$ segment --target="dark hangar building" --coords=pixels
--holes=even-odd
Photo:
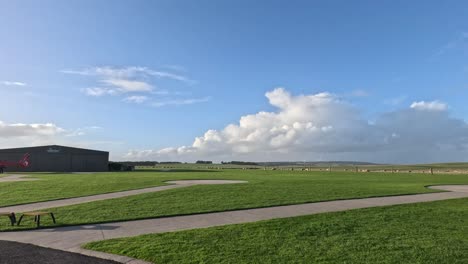
[[[22,148],[0,149],[0,160],[5,161],[19,161],[26,153],[30,153],[30,165],[26,168],[22,168],[10,167],[5,169],[5,171],[32,172],[97,172],[108,171],[109,157],[109,153],[110,152],[54,145],[47,145],[49,146],[28,147]]]

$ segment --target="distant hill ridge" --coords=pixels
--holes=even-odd
[[[321,166],[319,167],[328,166],[353,166],[372,165],[385,165],[383,164],[373,163],[369,162],[349,161],[311,161],[301,162],[295,161],[297,162],[257,162],[258,165],[263,166]]]
[[[290,161],[268,162],[258,162],[236,161],[232,161],[228,162],[221,162],[221,164],[231,165],[260,166],[315,166],[319,167],[328,166],[352,166],[375,165],[387,165],[385,164],[381,164],[368,162],[348,161],[305,161],[307,162],[299,161]],[[154,166],[158,164],[182,164],[182,162],[164,161],[160,162],[156,161],[123,161],[118,163],[130,165],[139,166]]]

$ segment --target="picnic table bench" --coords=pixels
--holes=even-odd
[[[24,216],[34,216],[34,220],[37,225],[37,227],[40,227],[40,220],[41,216],[46,215],[50,215],[52,219],[54,224],[56,223],[54,215],[52,212],[47,212],[39,211],[37,212],[29,212],[23,213],[19,219],[18,223],[16,224],[19,226]]]
[[[16,222],[16,218],[15,213],[11,212],[0,212],[0,216],[7,216],[10,220],[12,227]]]

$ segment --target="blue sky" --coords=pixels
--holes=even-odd
[[[193,160],[198,158],[225,159],[317,160],[326,159],[352,159],[385,162],[423,162],[453,160],[466,160],[466,129],[468,88],[468,23],[466,19],[468,4],[464,1],[170,1],[2,1],[0,13],[0,90],[3,100],[0,106],[0,144],[7,147],[52,143],[58,143],[110,150],[113,159],[164,159]],[[263,127],[254,126],[239,134],[259,134],[299,122],[330,131],[337,131],[335,136],[354,138],[370,130],[376,142],[328,144],[326,149],[309,142],[331,142],[330,138],[315,135],[292,136],[288,144],[276,145],[274,137],[287,135],[263,135],[271,140],[250,148],[236,149],[243,144],[249,145],[249,139],[226,135],[225,128],[230,124],[239,125],[241,117],[263,111],[280,114],[282,110],[264,95],[280,87],[284,88],[283,98],[290,96],[301,105],[300,95],[311,96],[326,92],[329,102],[339,102],[340,106],[320,107],[304,102],[303,116],[272,121]],[[420,102],[428,109],[438,103],[446,121],[455,122],[459,138],[425,129],[408,133],[414,135],[421,133],[439,143],[426,150],[435,155],[414,156],[423,146],[412,149],[404,149],[402,143],[388,143],[385,139],[388,135],[403,138],[398,131],[405,124],[397,124],[381,133],[382,128],[373,125],[386,116],[407,111],[413,103]],[[342,116],[332,115],[342,105],[349,107],[357,119],[372,127],[339,127]],[[208,130],[216,130],[214,139],[205,137]],[[328,121],[317,120],[314,115],[330,116]],[[196,137],[204,137],[201,145],[194,144]],[[409,125],[419,122],[413,119]]]

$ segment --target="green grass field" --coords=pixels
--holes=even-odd
[[[10,182],[0,182],[0,206],[20,204],[74,197],[127,190],[136,189],[153,186],[163,185],[164,183],[157,178],[154,173],[147,171],[148,172],[123,173],[76,174],[40,173],[27,173],[32,177],[40,179],[36,181]]]
[[[128,256],[156,263],[435,263],[468,263],[468,198],[435,202],[365,209],[265,221],[254,223],[160,234],[145,235],[131,238],[117,239],[91,243],[85,246],[89,249]]]
[[[203,171],[177,170],[172,172],[148,171],[121,173],[107,173],[91,175],[39,175],[45,181],[23,182],[11,183],[7,185],[3,182],[2,195],[10,201],[1,203],[9,204],[42,199],[51,198],[78,196],[115,190],[160,185],[166,180],[189,179],[223,179],[246,180],[248,184],[243,184],[189,187],[108,200],[51,209],[57,216],[57,225],[71,225],[129,220],[188,214],[302,203],[341,199],[433,192],[424,186],[443,184],[468,184],[468,175],[440,175],[376,173],[284,171],[242,170],[213,170]],[[0,230],[18,229],[7,224],[7,219],[0,219]],[[30,221],[22,224],[21,228],[32,228],[34,224]],[[51,223],[45,218],[43,224],[50,227]]]

